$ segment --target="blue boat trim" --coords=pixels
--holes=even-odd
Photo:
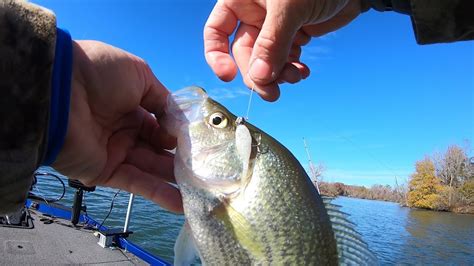
[[[167,262],[157,257],[146,251],[137,245],[126,239],[127,238],[120,237],[119,240],[119,247],[133,254],[146,262],[151,264],[152,265],[172,265]]]
[[[129,252],[151,265],[172,265],[164,260],[148,252],[132,242],[123,237],[119,237],[117,243],[120,248]],[[71,217],[71,213],[70,209],[62,205],[55,203],[46,204],[28,199],[26,202],[27,209],[33,208],[45,214],[64,219],[69,220]],[[86,215],[81,213],[79,218],[79,222],[84,223],[90,226],[99,228],[100,224],[92,218]],[[107,230],[106,226],[103,225],[98,229],[103,230]]]

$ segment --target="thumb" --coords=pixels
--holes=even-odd
[[[271,4],[268,8],[266,17],[261,30],[256,40],[254,45],[250,62],[249,75],[252,80],[257,84],[267,84],[276,80],[286,63],[293,41],[294,36],[303,23],[299,18],[288,13],[289,8],[283,6],[277,7],[272,7]]]

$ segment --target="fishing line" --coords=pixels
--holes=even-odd
[[[249,115],[252,99],[253,94],[255,89],[255,83],[253,83],[253,86],[252,86],[249,98],[247,110],[245,118],[247,120],[249,119]],[[249,73],[248,75],[249,79],[250,79]]]
[[[32,198],[33,199],[36,197],[45,201],[48,206],[51,203],[59,201],[64,198],[66,191],[66,187],[64,181],[58,176],[54,174],[45,172],[35,172],[33,176],[34,178],[34,183],[33,181],[32,189],[33,189],[39,192],[41,194],[35,194],[34,192],[30,190],[28,197]],[[53,177],[56,179],[61,183],[62,187],[62,192],[61,196],[55,199],[53,198],[46,198],[39,188],[37,183],[38,181],[38,177],[40,176],[44,177],[49,176]]]
[[[121,193],[121,189],[118,189],[114,195],[111,201],[111,203],[108,213],[105,217],[103,221],[101,223],[97,228],[100,230],[102,226],[108,218],[111,213],[114,206],[114,202],[116,198],[119,193],[120,191]]]
[[[49,199],[47,199],[43,196],[41,195],[44,195],[41,191],[37,186],[33,186],[35,187],[33,188],[39,192],[39,196],[38,197],[44,200],[46,204],[47,205],[49,206],[50,204],[48,200]]]
[[[327,123],[321,119],[319,119],[319,124],[323,126],[325,128],[335,136],[339,138],[344,140],[352,145],[359,150],[365,153],[373,160],[379,164],[379,167],[384,170],[388,170],[391,174],[393,174],[395,178],[403,176],[396,172],[399,172],[395,170],[386,163],[370,152],[366,149],[356,143],[348,137],[338,134],[335,129],[334,131],[331,127],[329,127]]]

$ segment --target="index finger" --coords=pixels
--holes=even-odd
[[[145,81],[144,89],[140,104],[142,108],[148,112],[145,116],[141,128],[140,134],[143,139],[158,149],[171,149],[176,147],[176,138],[172,136],[156,121],[165,114],[165,110],[167,103],[167,98],[170,93],[166,87],[157,79],[147,64],[142,63],[141,67]],[[154,114],[153,118],[150,113]]]
[[[229,53],[229,37],[236,28],[238,20],[234,13],[219,0],[214,7],[208,19],[204,28],[204,39],[205,57],[207,62],[214,72],[221,80],[228,81],[232,80],[237,73],[237,67]]]

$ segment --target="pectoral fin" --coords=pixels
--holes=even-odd
[[[256,261],[260,261],[264,256],[264,247],[263,243],[255,239],[253,230],[251,225],[246,219],[243,215],[236,210],[227,202],[223,202],[219,207],[215,208],[212,212],[215,216],[217,218],[222,221],[227,229],[233,234],[235,238],[243,248],[247,250],[256,260]]]
[[[174,261],[173,265],[177,266],[181,266],[190,265],[195,262],[196,258],[200,256],[199,255],[197,248],[194,242],[194,238],[192,234],[191,228],[187,222],[185,222],[179,234],[174,246]]]

